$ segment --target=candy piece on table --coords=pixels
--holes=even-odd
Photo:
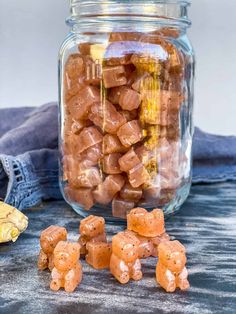
[[[138,110],[130,110],[132,111],[125,110],[121,110],[123,111],[119,111],[121,115],[125,118],[127,122],[134,120],[138,118]]]
[[[119,104],[123,110],[127,110],[130,111],[138,108],[141,102],[141,97],[139,93],[129,88],[125,88],[121,91],[119,99]]]
[[[55,248],[53,253],[54,257],[54,267],[51,274],[52,279],[50,284],[50,288],[54,291],[58,291],[60,288],[64,288],[66,292],[73,292],[80,283],[82,279],[82,266],[79,260],[80,256],[80,245],[77,243],[68,242],[64,241],[60,241]]]
[[[125,284],[131,279],[136,280],[140,280],[142,277],[141,264],[138,258],[139,241],[135,235],[128,231],[124,231],[117,234],[112,238],[112,253],[110,263],[110,270],[112,274],[121,284]]]
[[[152,256],[155,249],[153,244],[151,240],[151,238],[141,236],[137,233],[132,231],[129,232],[132,232],[136,236],[140,243],[139,244],[138,255],[140,259],[144,259],[149,257]]]
[[[139,235],[147,237],[154,237],[162,235],[165,231],[164,212],[160,209],[155,209],[149,213],[146,209],[142,208],[134,208],[127,216],[127,229],[138,233]]]
[[[130,150],[119,159],[120,170],[125,171],[123,172],[128,172],[128,171],[141,163],[140,159],[138,157],[133,148],[130,149]]]
[[[109,268],[111,255],[111,245],[110,243],[98,242],[88,242],[86,246],[87,252],[86,258],[86,262],[96,269],[102,269]]]
[[[55,248],[59,241],[62,241],[67,240],[67,232],[65,228],[59,226],[51,225],[46,229],[41,232],[40,239],[40,245],[41,247],[39,256],[38,261],[38,269],[43,270],[48,268],[52,270],[54,264],[53,263],[53,252]]]
[[[82,57],[78,54],[73,54],[71,55],[70,55],[65,65],[65,71],[69,78],[73,80],[74,79],[78,78],[83,72],[84,70],[84,62]]]
[[[119,192],[123,186],[125,182],[124,176],[117,174],[113,175],[108,175],[104,181],[104,182],[97,186],[97,187],[93,192],[93,196],[96,202],[100,203],[101,204],[106,204],[110,203],[113,198],[115,195],[115,194]]]
[[[128,171],[128,175],[129,183],[130,183],[132,187],[136,188],[142,185],[143,184],[148,183],[150,180],[150,176],[146,169],[145,168],[142,163],[141,163],[136,166]]]
[[[156,279],[160,286],[168,292],[174,292],[178,287],[182,290],[187,290],[190,286],[188,280],[188,272],[185,266],[186,264],[186,259],[185,248],[180,242],[175,240],[176,241],[166,241],[159,244],[158,251],[158,262],[156,268]]]
[[[120,195],[124,200],[134,202],[138,202],[142,197],[142,188],[139,187],[137,188],[132,187],[128,182],[123,186],[123,187],[120,192]]]
[[[78,94],[72,98],[71,99],[68,103],[68,107],[71,114],[73,118],[77,120],[81,119],[85,119],[88,117],[89,111],[93,103],[98,102],[100,99],[100,94],[99,90],[95,87],[91,86],[85,86],[84,88],[80,90]]]
[[[110,134],[106,134],[103,138],[103,152],[104,154],[119,153],[125,153],[127,150],[127,148],[122,145],[118,137],[115,135]]]
[[[92,238],[104,233],[105,231],[105,221],[103,217],[93,216],[95,215],[91,215],[81,220],[79,230],[80,234]]]
[[[127,82],[127,80],[125,74],[125,69],[123,65],[119,65],[121,66],[105,67],[103,69],[103,73],[102,71],[104,87],[107,88],[111,88],[113,87],[125,85]]]
[[[138,121],[139,120],[133,120],[131,121],[130,121],[121,126],[118,131],[117,134],[122,144],[126,147],[128,147],[142,140],[143,137],[142,130]]]
[[[91,188],[80,188],[76,189],[69,186],[66,186],[64,190],[65,196],[73,203],[77,203],[81,206],[86,210],[89,210],[94,204],[93,196]]]
[[[113,154],[106,155],[104,156],[103,161],[103,171],[107,174],[118,174],[122,172],[120,169],[119,162],[118,162],[122,155],[123,154],[117,153],[111,153]]]
[[[81,153],[87,149],[101,142],[102,142],[103,137],[102,134],[98,131],[96,127],[86,127],[88,128],[84,128],[77,137],[77,153]]]
[[[134,208],[135,204],[134,202],[129,200],[123,199],[118,196],[117,196],[113,198],[112,203],[112,213],[113,217],[122,218],[122,219],[126,219],[127,214],[131,211],[130,210]]]
[[[104,131],[108,133],[115,134],[120,127],[126,123],[125,119],[108,100],[103,103],[100,102],[95,104],[91,107],[91,111],[89,114],[89,118],[93,123]]]
[[[81,255],[85,255],[87,252],[86,246],[88,242],[107,242],[105,228],[105,222],[104,218],[96,216],[91,215],[81,220],[79,229],[80,235],[78,242],[80,243],[81,247]]]
[[[170,241],[170,237],[166,232],[161,235],[156,237],[150,238],[149,238],[152,242],[154,249],[152,253],[153,258],[158,256],[158,248],[160,244],[161,243],[166,241]]]
[[[122,90],[126,88],[125,86],[120,86],[116,87],[109,89],[108,94],[108,100],[115,105],[118,105],[119,103],[119,101]]]
[[[0,201],[0,243],[10,242],[10,241],[14,242],[18,239],[19,235],[27,229],[28,223],[28,217],[24,215],[24,214],[14,207],[10,205]]]

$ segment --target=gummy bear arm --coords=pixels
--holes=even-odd
[[[45,254],[41,248],[38,259],[38,268],[41,270],[43,270],[47,268],[48,266],[48,258],[46,252]]]

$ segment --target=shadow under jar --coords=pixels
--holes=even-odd
[[[188,196],[191,183],[191,152],[193,128],[192,120],[194,63],[194,53],[185,31],[190,25],[187,15],[188,1],[173,0],[141,1],[87,1],[71,0],[71,15],[67,22],[70,27],[70,31],[60,50],[59,71],[60,106],[60,184],[65,200],[82,216],[93,214],[105,217],[107,221],[116,222],[125,221],[127,213],[133,208],[139,206],[149,209],[160,206],[167,215],[177,210]]]

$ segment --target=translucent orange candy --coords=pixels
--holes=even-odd
[[[100,94],[99,90],[95,87],[91,86],[86,86],[82,89],[72,98],[70,100],[68,103],[68,107],[71,114],[74,119],[86,119],[88,116],[90,108],[91,107],[93,103],[98,102],[100,99]]]
[[[104,182],[97,186],[97,187],[93,192],[94,199],[99,203],[102,204],[107,204],[111,202],[116,193],[118,193],[124,185],[125,181],[124,177],[121,175],[118,174],[114,175],[108,175],[104,181]]]
[[[126,219],[127,214],[131,211],[130,210],[134,208],[135,204],[134,202],[118,196],[117,196],[113,198],[112,203],[112,213],[113,217],[122,218],[122,219]]]
[[[125,88],[121,91],[119,99],[119,104],[123,110],[126,110],[131,111],[138,108],[141,102],[141,98],[140,94],[132,89],[128,88]]]
[[[60,241],[54,250],[54,267],[51,274],[52,279],[51,281],[50,288],[55,291],[59,290],[60,288],[64,288],[66,292],[73,292],[80,283],[82,279],[82,266],[79,261],[80,255],[80,246],[78,243],[74,243],[70,242]]]
[[[140,141],[141,141],[142,137],[143,137],[142,132],[142,130],[138,121],[139,120],[134,120],[128,122],[119,128],[117,134],[122,144],[126,147],[128,147]]]
[[[123,65],[119,65],[115,66],[105,67],[103,69],[103,80],[104,86],[105,88],[109,88],[119,86],[125,85],[127,82],[127,80],[125,74],[125,69]]]
[[[132,202],[137,202],[141,199],[142,195],[142,188],[138,187],[139,188],[134,188],[128,183],[126,183],[123,187],[120,192],[120,196],[125,200],[134,201]]]
[[[111,255],[111,245],[110,243],[98,242],[88,242],[86,246],[87,252],[86,258],[86,262],[96,269],[100,269],[109,268]]]
[[[129,169],[128,175],[130,185],[135,188],[139,187],[144,184],[148,182],[149,182],[150,177],[147,171],[141,162],[140,164],[139,164],[130,170]]]
[[[139,240],[135,236],[135,235],[128,231],[124,231],[117,234],[112,238],[112,253],[110,263],[110,270],[112,274],[119,282],[123,284],[127,283],[131,279],[136,280],[140,280],[142,277],[141,264],[138,258]]]
[[[40,243],[41,249],[39,254],[38,263],[38,268],[41,270],[48,268],[52,270],[54,264],[53,261],[53,253],[54,249],[60,240],[61,241],[66,240],[67,238],[67,232],[65,228],[59,226],[51,225],[51,226],[41,232],[40,239]]]
[[[122,172],[119,165],[118,160],[121,158],[122,154],[118,153],[112,153],[114,154],[105,155],[103,159],[103,171],[107,174],[118,174]]]
[[[97,144],[102,142],[103,137],[101,133],[94,127],[87,127],[89,128],[84,128],[77,137],[76,142],[77,153],[81,153],[87,149]]]
[[[129,172],[128,171],[141,163],[140,159],[138,157],[135,152],[133,148],[131,148],[127,153],[122,156],[119,160],[120,169],[125,172]]]
[[[108,134],[106,134],[103,138],[103,152],[104,154],[119,153],[123,153],[127,151],[127,148],[122,145],[119,139],[116,135]]]
[[[74,188],[70,186],[66,186],[64,190],[65,194],[66,197],[73,203],[77,203],[82,206],[85,210],[89,210],[94,204],[93,194],[92,193],[92,189],[90,188]]]
[[[188,276],[188,272],[185,266],[186,264],[186,258],[185,249],[183,245],[178,241],[166,241],[159,244],[158,250],[158,262],[156,268],[156,279],[160,286],[164,288],[168,292],[174,292],[176,288],[180,288],[181,290],[185,290],[189,288]]]
[[[81,220],[79,229],[80,235],[79,239],[78,241],[81,246],[81,255],[85,255],[87,253],[86,244],[90,242],[94,243],[97,242],[107,242],[105,228],[105,222],[104,218],[96,216],[91,215]]]
[[[84,69],[84,62],[82,57],[78,54],[74,54],[70,55],[66,63],[65,67],[65,71],[69,78],[71,79],[75,79],[77,78],[83,73]]]
[[[155,209],[149,213],[146,209],[142,208],[134,208],[127,216],[127,229],[138,233],[139,235],[147,237],[154,237],[162,235],[165,231],[164,220],[164,215],[162,210],[160,209]]]
[[[117,130],[127,121],[125,119],[116,109],[109,101],[105,101],[104,103],[100,102],[93,105],[91,108],[89,115],[89,119],[97,126],[102,130],[108,132],[106,133],[116,134]]]

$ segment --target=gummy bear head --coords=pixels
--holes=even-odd
[[[57,245],[53,253],[53,259],[55,267],[60,271],[67,271],[75,267],[80,257],[80,245],[77,243],[68,242],[64,241],[60,241]]]
[[[116,255],[122,260],[127,263],[134,262],[138,257],[138,251],[140,242],[137,238],[133,233],[128,231],[124,231],[117,234],[112,238],[112,252]]]
[[[178,241],[166,241],[161,243],[160,244],[158,248],[158,257],[160,262],[167,267],[170,271],[175,272],[180,272],[185,267],[186,261],[185,247]]]
[[[67,232],[65,228],[63,227],[51,225],[41,233],[40,240],[40,244],[43,251],[47,254],[52,254],[56,246],[59,241],[63,241],[67,239]]]

